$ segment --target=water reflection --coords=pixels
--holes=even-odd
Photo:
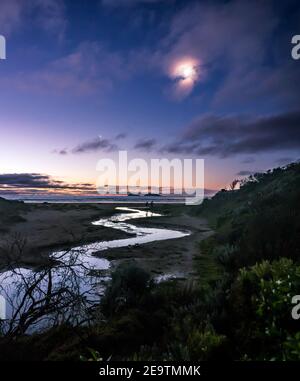
[[[12,268],[0,274],[0,294],[5,298],[6,310],[6,319],[11,319],[17,313],[17,317],[22,320],[22,316],[28,308],[32,308],[32,303],[40,305],[47,300],[50,284],[52,293],[60,297],[56,304],[62,303],[66,309],[58,316],[47,315],[47,325],[50,317],[59,321],[70,318],[74,311],[74,307],[78,308],[77,303],[91,303],[98,301],[105,288],[105,283],[111,278],[106,274],[92,276],[94,270],[108,270],[111,262],[93,254],[112,248],[118,248],[144,244],[156,241],[179,238],[189,235],[191,233],[167,229],[149,228],[139,227],[128,223],[125,221],[144,218],[157,217],[162,215],[148,210],[141,210],[124,207],[119,207],[115,209],[124,212],[92,222],[96,226],[101,226],[121,230],[133,236],[129,238],[106,241],[102,241],[74,247],[67,251],[58,251],[50,255],[60,263],[54,267],[38,271],[22,268]],[[60,287],[64,289],[69,299],[69,305],[65,306],[63,298],[67,297],[59,292]],[[157,281],[166,280],[174,276],[167,275],[161,275]],[[31,293],[28,289],[32,283],[37,284],[37,288]],[[35,325],[41,328],[45,323],[38,319]],[[70,300],[70,295],[75,298]]]

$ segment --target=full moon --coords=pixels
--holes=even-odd
[[[172,77],[177,78],[182,81],[186,81],[187,82],[192,81],[192,82],[197,80],[198,78],[198,61],[194,60],[196,59],[183,59],[179,61],[173,63],[173,68],[172,66],[171,73]]]
[[[178,72],[179,76],[183,77],[185,79],[191,78],[195,76],[196,75],[196,71],[194,67],[191,64],[187,63],[188,64],[184,64],[178,67]]]
[[[198,59],[191,57],[183,57],[173,60],[168,69],[168,74],[173,81],[173,94],[176,99],[181,99],[189,95],[193,90],[199,80],[200,75],[201,77],[202,71],[200,66],[200,62]]]
[[[182,58],[173,62],[171,67],[170,68],[170,73],[171,77],[177,80],[181,85],[186,86],[190,86],[198,80],[199,76],[199,62],[197,59],[193,58]]]

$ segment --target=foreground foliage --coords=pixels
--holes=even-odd
[[[11,341],[4,337],[0,341],[0,351],[2,359],[59,359],[122,360],[295,360],[300,360],[300,321],[292,318],[292,297],[300,293],[300,164],[293,164],[285,168],[279,168],[264,174],[253,175],[242,184],[239,190],[223,191],[204,203],[196,213],[200,213],[208,218],[217,233],[202,244],[202,251],[211,258],[210,267],[217,261],[224,271],[217,271],[211,279],[207,270],[206,282],[173,282],[154,283],[147,272],[134,266],[121,266],[116,270],[101,302],[92,312],[93,322],[90,326],[78,327],[63,325],[39,335],[21,336]],[[201,275],[201,261],[194,265]]]

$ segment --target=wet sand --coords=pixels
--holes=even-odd
[[[103,240],[108,240],[122,238],[126,238],[128,234],[112,229],[94,226],[90,223],[98,218],[111,215],[114,211],[112,205],[86,204],[26,204],[22,210],[18,212],[18,218],[14,218],[10,224],[5,223],[5,231],[0,232],[0,264],[7,262],[7,258],[19,260],[22,264],[36,266],[48,263],[48,254],[56,250],[67,250],[73,246]]]
[[[168,216],[156,217],[142,220],[131,220],[130,223],[139,226],[154,228],[163,228],[176,230],[189,231],[192,233],[188,236],[177,239],[172,239],[133,246],[125,248],[112,249],[105,251],[99,252],[99,256],[103,257],[111,261],[113,266],[116,266],[122,262],[135,263],[156,275],[163,274],[174,274],[179,277],[188,278],[198,276],[194,269],[194,260],[201,255],[199,245],[202,240],[208,237],[213,233],[208,227],[205,219],[186,214],[181,207],[172,206],[173,209]]]

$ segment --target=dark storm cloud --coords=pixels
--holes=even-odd
[[[82,153],[86,153],[100,151],[110,152],[118,150],[118,146],[108,139],[107,139],[97,138],[99,139],[90,140],[78,145],[72,149],[72,153],[77,154]]]
[[[0,185],[1,187],[5,186],[10,187],[34,187],[43,188],[62,187],[62,181],[54,181],[47,175],[32,173],[20,173],[18,174],[0,174]]]
[[[0,190],[9,190],[12,188],[20,188],[24,189],[28,188],[43,189],[48,189],[65,190],[69,189],[78,190],[85,190],[92,189],[92,184],[87,183],[81,184],[69,185],[62,181],[53,179],[51,176],[45,174],[31,173],[16,173],[12,174],[0,174]]]
[[[252,154],[285,150],[289,149],[294,150],[300,149],[300,111],[295,111],[276,115],[255,117],[229,116],[206,115],[201,117],[193,122],[184,132],[180,140],[163,147],[163,152],[176,153],[193,153],[199,155],[213,155],[221,157],[227,157],[234,156],[238,154]]]
[[[156,144],[156,140],[152,138],[153,139],[142,139],[137,142],[134,147],[136,149],[147,151],[148,151],[152,150],[155,146]]]

